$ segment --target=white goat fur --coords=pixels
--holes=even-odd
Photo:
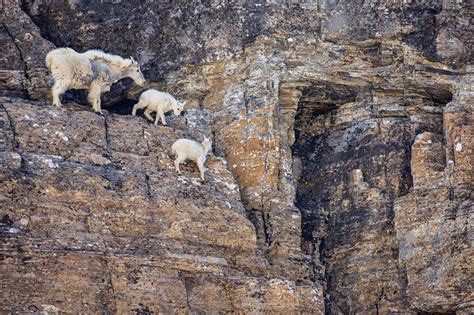
[[[172,153],[177,156],[174,162],[175,166],[177,172],[180,173],[179,164],[186,160],[190,160],[196,162],[198,166],[200,173],[201,179],[204,180],[205,164],[208,152],[211,150],[212,144],[211,140],[205,137],[204,138],[204,142],[200,143],[187,139],[178,139],[172,146]]]
[[[83,53],[79,53],[70,48],[60,48],[52,50],[48,53],[45,59],[46,64],[54,79],[54,84],[52,88],[53,101],[53,105],[61,106],[60,95],[70,89],[89,89],[88,101],[92,104],[94,111],[102,113],[100,98],[102,92],[110,91],[110,86],[114,83],[123,78],[130,77],[139,85],[143,85],[145,80],[138,64],[133,58],[125,59],[119,56],[109,54],[99,50],[90,50]]]
[[[165,118],[165,113],[172,110],[176,116],[179,116],[184,108],[186,101],[182,102],[177,101],[173,96],[168,93],[159,91],[154,89],[150,89],[145,91],[140,95],[139,102],[133,107],[132,111],[132,115],[135,116],[138,109],[146,108],[144,114],[150,121],[154,121],[150,114],[153,112],[157,112],[154,124],[157,125],[159,117],[163,125],[167,125]]]

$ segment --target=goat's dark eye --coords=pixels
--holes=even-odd
[[[136,70],[137,73],[141,71],[140,70]]]

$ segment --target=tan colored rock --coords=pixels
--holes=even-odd
[[[399,259],[408,276],[408,285],[407,290],[411,305],[420,309],[435,312],[459,309],[461,314],[469,311],[471,302],[474,298],[471,288],[470,280],[474,271],[473,251],[471,242],[473,209],[472,198],[472,184],[474,180],[474,173],[472,165],[472,111],[467,109],[460,98],[447,105],[444,113],[443,136],[425,133],[418,135],[412,147],[412,160],[411,165],[415,189],[405,196],[398,198],[395,202],[395,225],[400,251]]]
[[[416,136],[413,146],[412,144],[412,154],[411,161],[413,181],[415,189],[429,184],[430,186],[434,181],[438,181],[444,174],[445,164],[446,160],[444,154],[444,150],[442,142],[442,136],[437,134],[429,133],[425,132]]]
[[[194,165],[184,165],[180,176],[174,172],[171,145],[176,139],[184,136],[196,139],[203,136],[191,130],[155,126],[138,117],[107,114],[106,119],[93,113],[54,108],[25,100],[3,99],[4,108],[11,120],[11,125],[3,125],[3,134],[14,134],[17,151],[6,151],[3,155],[20,157],[23,162],[19,166],[8,159],[2,159],[0,198],[2,202],[2,234],[6,240],[2,249],[2,274],[10,274],[0,283],[3,302],[0,309],[6,312],[50,311],[69,312],[79,309],[85,312],[113,312],[124,313],[142,310],[158,312],[230,311],[238,309],[251,312],[261,309],[271,312],[299,311],[322,313],[324,300],[321,287],[308,282],[296,282],[299,273],[286,272],[271,266],[257,245],[255,228],[246,217],[237,186],[223,159],[211,155],[207,161],[208,175],[203,183]],[[247,281],[257,284],[265,299],[255,298],[246,291]]]
[[[103,2],[5,1],[0,35],[5,53],[0,60],[0,95],[41,99],[37,104],[19,99],[3,99],[0,111],[0,150],[20,155],[22,164],[2,162],[1,213],[6,274],[17,271],[3,283],[2,293],[13,284],[17,299],[7,295],[5,311],[27,311],[28,297],[40,283],[54,284],[54,290],[35,295],[32,311],[49,311],[194,313],[205,312],[370,314],[465,313],[472,311],[472,229],[472,124],[473,84],[471,11],[467,1],[354,2],[344,0],[301,3],[201,2],[128,4]],[[82,51],[103,44],[115,54],[135,56],[142,64],[150,86],[188,100],[188,113],[170,120],[169,127],[154,127],[140,117],[123,117],[143,89],[121,80],[104,97],[103,105],[111,110],[104,118],[84,111],[84,106],[68,101],[66,108],[47,108],[43,60],[48,45],[39,32],[59,46],[71,45]],[[214,138],[214,155],[207,160],[210,176],[205,182],[198,181],[195,165],[184,166],[182,176],[175,175],[169,145],[180,136],[200,141],[205,134]],[[71,295],[52,274],[83,280],[74,285]],[[49,256],[59,253],[69,256],[51,266]],[[45,275],[43,281],[21,281],[31,275]],[[94,288],[85,295],[79,295],[86,283]],[[78,296],[72,304],[63,299]],[[70,93],[82,102],[81,93]],[[92,268],[75,267],[90,264]]]

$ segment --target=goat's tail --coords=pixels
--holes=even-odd
[[[53,60],[52,51],[48,53],[45,58],[45,63],[49,71],[51,72],[51,68]]]
[[[72,57],[74,57],[77,52],[70,48],[61,47],[63,48],[57,48],[52,50],[48,52],[45,58],[45,63],[50,72],[55,59],[59,60],[60,59],[67,60]]]

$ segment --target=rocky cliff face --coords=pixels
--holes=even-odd
[[[57,2],[4,0],[0,33],[6,52],[0,60],[2,151],[2,282],[2,311],[67,311],[135,313],[236,312],[363,314],[469,313],[474,311],[472,246],[473,118],[473,79],[472,5],[463,1],[372,2],[356,1],[275,2],[235,1],[167,2],[103,1],[99,4],[82,1]],[[141,90],[124,79],[104,98],[105,118],[91,113],[80,93],[70,93],[68,106],[59,109],[49,106],[48,77],[42,61],[46,52],[54,46],[69,46],[79,50],[99,48],[124,56],[133,55],[142,63],[149,86],[167,90],[191,104],[184,117],[171,119],[170,127],[156,127],[128,114]],[[181,177],[173,173],[170,144],[183,135],[200,141],[203,134],[214,137],[214,155],[207,160],[208,174],[205,182],[196,181],[197,171],[190,163]]]

